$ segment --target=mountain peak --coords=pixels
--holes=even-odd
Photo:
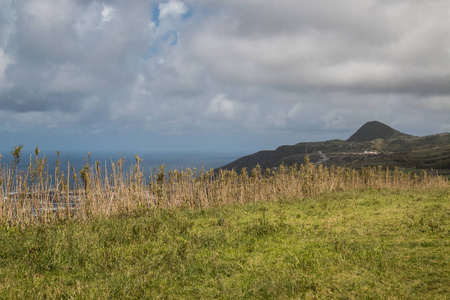
[[[395,136],[401,136],[399,135],[407,136],[407,135],[394,129],[389,126],[378,121],[371,121],[366,123],[353,134],[346,142],[364,142],[371,141],[377,139],[388,139]]]

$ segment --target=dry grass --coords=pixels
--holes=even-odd
[[[136,155],[136,164],[128,170],[123,170],[123,159],[111,163],[110,170],[96,162],[92,165],[89,156],[82,170],[76,170],[68,163],[67,168],[61,168],[58,158],[54,172],[48,172],[47,160],[39,156],[39,149],[30,160],[27,171],[18,171],[17,165],[21,155],[20,145],[11,152],[15,158],[14,164],[0,169],[0,213],[0,225],[27,227],[35,223],[55,223],[76,220],[87,220],[100,217],[105,218],[120,215],[130,215],[154,206],[163,207],[175,207],[202,208],[226,204],[250,203],[283,199],[311,197],[334,191],[343,191],[364,188],[382,189],[386,188],[403,190],[413,188],[448,187],[448,180],[438,176],[432,176],[425,172],[419,174],[404,174],[397,169],[365,168],[358,170],[342,167],[326,167],[310,164],[308,160],[300,166],[281,166],[275,170],[262,170],[258,166],[251,171],[243,170],[239,173],[221,170],[218,172],[193,169],[166,171],[164,165],[146,178],[140,164],[141,158]]]

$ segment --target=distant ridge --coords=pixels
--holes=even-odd
[[[238,172],[245,170],[251,170],[258,164],[262,170],[278,168],[282,164],[289,166],[304,164],[306,157],[312,164],[321,164],[327,166],[344,166],[356,169],[367,166],[394,166],[415,171],[422,169],[430,169],[439,170],[439,174],[450,176],[450,133],[444,133],[419,137],[406,134],[396,130],[378,121],[372,121],[366,123],[360,128],[346,141],[338,139],[319,142],[303,142],[292,145],[285,145],[272,150],[266,150],[242,157],[216,170],[225,169],[234,169]]]
[[[403,136],[407,137],[408,135],[394,129],[389,126],[378,121],[372,121],[366,123],[359,129],[348,139],[345,141],[350,142],[367,142],[372,141],[378,139],[384,139],[386,140],[390,138]]]

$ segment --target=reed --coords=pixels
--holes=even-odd
[[[37,223],[42,224],[72,221],[83,221],[95,218],[109,218],[113,216],[135,214],[156,207],[166,208],[170,207],[203,208],[218,205],[255,202],[297,198],[308,198],[335,191],[343,191],[355,189],[383,189],[448,188],[449,184],[447,179],[424,171],[419,174],[403,173],[397,168],[366,167],[359,170],[343,167],[327,167],[311,164],[307,158],[304,164],[291,166],[282,165],[275,169],[262,170],[258,165],[252,170],[243,169],[239,174],[233,170],[212,170],[197,169],[173,170],[167,171],[164,165],[151,171],[149,176],[145,176],[140,164],[142,160],[137,154],[135,158],[136,162],[129,170],[123,170],[123,158],[110,162],[110,170],[98,162],[91,164],[89,153],[82,170],[77,170],[68,162],[67,169],[59,163],[59,151],[55,171],[49,173],[47,158],[40,156],[40,150],[36,148],[34,157],[30,157],[28,168],[21,172],[17,167],[22,155],[22,145],[11,151],[15,161],[10,165],[2,165],[0,156],[0,205],[0,225],[26,227]]]

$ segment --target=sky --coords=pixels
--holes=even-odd
[[[450,131],[450,0],[389,0],[215,0],[123,1],[57,0],[0,0],[0,149],[9,149],[22,143],[28,149],[99,151],[188,151],[211,152],[224,151],[250,153],[286,144],[333,139],[346,139],[367,121],[377,120],[406,133],[420,136]]]

